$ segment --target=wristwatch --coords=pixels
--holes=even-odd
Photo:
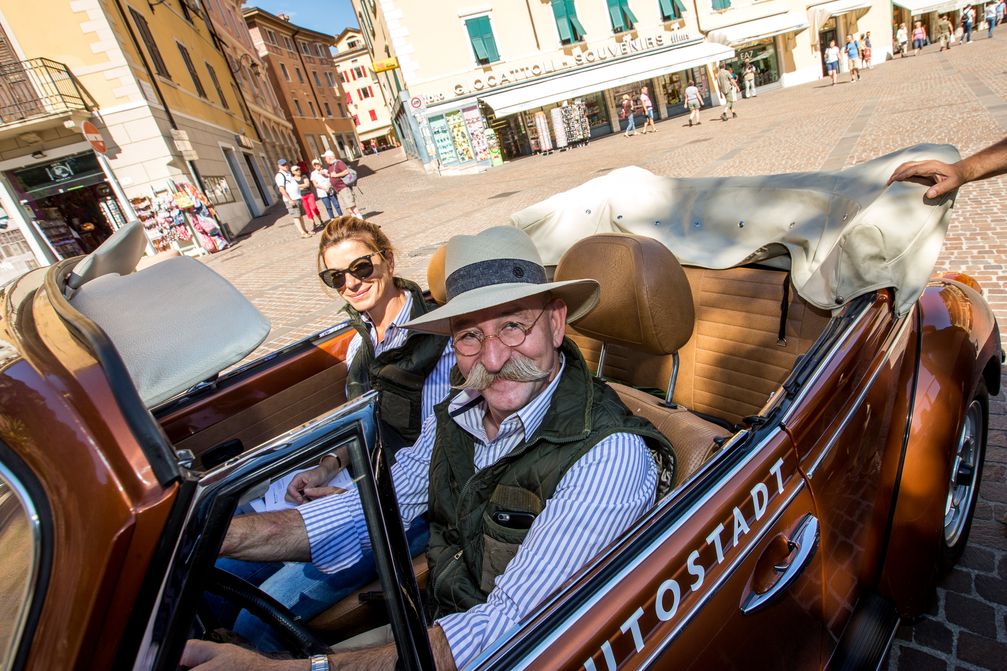
[[[314,655],[310,657],[310,671],[330,671],[329,661],[327,655]]]

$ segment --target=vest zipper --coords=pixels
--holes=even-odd
[[[462,549],[453,555],[447,566],[439,573],[435,581],[434,588],[434,594],[439,593],[439,587],[444,577],[455,563],[464,555],[464,549]]]

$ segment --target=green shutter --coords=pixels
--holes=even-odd
[[[659,0],[660,8],[663,20],[668,20],[675,17],[673,6],[673,0]]]
[[[480,63],[486,63],[490,62],[488,53],[486,49],[483,36],[484,32],[483,22],[488,22],[488,17],[477,17],[479,18],[470,19],[465,22],[472,46],[477,58]]]
[[[613,30],[615,32],[623,32],[627,30],[626,26],[623,19],[622,3],[621,0],[607,0],[608,8]]]
[[[731,4],[731,0],[712,0],[712,8],[715,10],[721,10],[730,8]]]
[[[582,41],[586,35],[586,31],[583,26],[579,21],[577,17],[576,9],[574,4],[574,0],[566,0],[567,15],[570,23],[572,33],[574,33],[574,41]]]
[[[552,6],[560,39],[562,43],[566,44],[574,41],[571,32],[570,21],[566,11],[567,0],[552,0]]]
[[[486,19],[483,32],[483,44],[486,50],[490,63],[499,61],[500,59],[492,29],[491,23],[488,16]]]
[[[675,8],[677,11],[677,13],[673,15],[679,18],[683,17],[685,12],[685,8],[684,3],[680,0],[673,0]]]
[[[621,0],[621,7],[628,25],[628,28],[632,29],[634,27],[638,20],[637,18],[629,6],[628,0]]]

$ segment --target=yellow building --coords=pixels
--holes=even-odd
[[[574,143],[624,130],[628,124],[619,104],[625,95],[636,101],[645,86],[657,120],[688,113],[681,102],[689,80],[694,81],[710,105],[720,101],[713,69],[720,62],[739,74],[747,58],[756,69],[756,90],[798,84],[824,76],[820,39],[872,32],[874,62],[882,62],[891,51],[890,6],[887,0],[555,0],[520,3],[492,0],[477,4],[461,0],[416,4],[402,0],[352,0],[363,35],[373,58],[395,66],[376,75],[391,105],[393,123],[407,153],[420,159],[428,169],[450,172],[484,168],[514,156],[562,149]]]
[[[262,148],[214,32],[198,0],[167,0],[156,4],[140,0],[74,0],[45,3],[45,18],[40,20],[38,3],[6,0],[0,4],[0,59],[6,72],[17,72],[0,86],[0,203],[6,228],[0,235],[23,239],[25,253],[3,266],[7,277],[25,266],[89,251],[124,221],[137,217],[143,221],[153,250],[173,248],[193,254],[216,250],[224,244],[207,204],[215,210],[217,219],[235,233],[262,211],[269,182],[251,160]],[[94,125],[93,139],[104,144],[104,152],[95,151],[84,136],[85,122]]]
[[[397,146],[389,109],[384,90],[377,81],[374,68],[385,69],[396,65],[393,59],[385,59],[374,64],[359,29],[348,28],[335,38],[336,54],[333,58],[346,98],[349,111],[354,123],[358,143],[368,152]]]

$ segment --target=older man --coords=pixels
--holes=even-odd
[[[327,150],[322,156],[326,163],[326,170],[334,189],[338,204],[343,213],[360,217],[353,190],[341,179],[349,174],[349,170],[344,162],[337,158],[333,150]]]
[[[465,666],[630,525],[672,482],[675,458],[666,439],[645,420],[633,416],[606,384],[592,377],[576,346],[565,337],[565,324],[587,313],[597,303],[599,289],[593,280],[548,282],[539,256],[528,235],[514,228],[500,226],[476,235],[451,238],[446,251],[446,305],[406,324],[408,328],[452,336],[459,368],[465,379],[460,391],[440,404],[426,423],[416,444],[398,453],[392,476],[404,525],[426,512],[431,526],[427,606],[434,621],[429,633],[437,666],[442,670]],[[235,518],[224,542],[224,552],[248,560],[311,559],[322,571],[335,571],[356,561],[367,536],[358,497],[352,492],[315,501],[293,511]],[[235,647],[192,640],[181,661],[198,669],[308,669],[306,660],[271,661]],[[394,669],[396,658],[395,646],[387,644],[312,658],[312,669],[345,668]]]

